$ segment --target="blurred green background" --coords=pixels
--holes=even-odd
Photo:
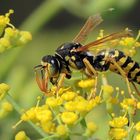
[[[4,0],[0,2],[0,14],[4,14],[10,9],[14,9],[15,13],[11,16],[11,20],[12,24],[19,28],[23,30],[31,31],[33,36],[33,40],[26,46],[21,48],[15,48],[8,51],[0,55],[0,82],[3,82],[9,84],[11,88],[10,93],[17,102],[22,108],[27,109],[32,106],[36,104],[36,97],[41,94],[41,93],[35,81],[35,77],[33,69],[34,66],[39,64],[42,57],[47,54],[54,54],[55,49],[64,42],[71,41],[78,32],[88,16],[93,15],[97,13],[101,13],[103,17],[104,21],[93,33],[91,33],[87,41],[88,42],[95,39],[98,35],[99,29],[104,29],[106,33],[110,33],[116,31],[122,30],[127,27],[134,31],[135,36],[140,27],[140,0],[75,0],[23,0],[25,1],[15,0],[10,1],[8,0]],[[32,129],[28,124],[24,123],[19,126],[15,129],[12,129],[12,125],[16,123],[20,118],[19,114],[15,111],[14,111],[6,117],[0,120],[0,140],[13,140],[15,134],[20,130],[25,130],[29,136],[34,140],[39,138],[39,136],[35,130],[28,132]],[[97,115],[93,117],[99,122],[96,118],[100,118],[100,122],[99,125],[106,124],[105,119],[107,118],[102,118],[105,112],[103,112],[104,107],[102,107],[95,110],[95,114]],[[106,134],[105,129],[100,137],[101,139],[105,138]],[[120,76],[112,74],[117,80],[121,80]],[[114,8],[115,10],[111,12],[108,11],[109,8]],[[140,62],[138,56],[134,59]],[[118,82],[113,82],[113,83],[117,85]],[[123,88],[124,84],[121,87]]]

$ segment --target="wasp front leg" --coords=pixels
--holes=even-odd
[[[83,60],[83,64],[84,63],[86,68],[85,69],[85,74],[88,76],[93,77],[94,75],[95,79],[95,83],[93,93],[90,93],[92,94],[88,97],[90,98],[95,97],[95,96],[97,89],[98,78],[98,74],[96,70],[94,68],[90,63],[87,58],[84,58]]]
[[[57,87],[55,92],[58,98],[58,93],[64,82],[64,80],[66,76],[65,72],[64,74],[63,72],[60,76],[60,79],[58,81],[57,86],[56,84]]]
[[[42,65],[39,65],[34,68],[35,69],[36,81],[41,91],[47,95],[48,95],[48,77],[46,76],[44,68],[42,68]]]

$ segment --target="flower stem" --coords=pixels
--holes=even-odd
[[[57,14],[62,8],[61,4],[58,1],[54,0],[46,0],[48,1],[44,1],[44,3],[39,6],[27,19],[21,26],[21,28],[25,29],[29,31],[33,34],[37,32],[38,32],[38,31],[44,24],[44,23],[48,22],[51,18]]]
[[[10,94],[7,94],[6,98],[13,106],[16,111],[20,114],[22,114],[22,110],[23,110],[15,101],[11,96]],[[44,133],[40,128],[35,125],[30,121],[27,121],[27,123],[35,129],[42,137],[46,137],[48,135]]]

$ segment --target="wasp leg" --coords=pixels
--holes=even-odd
[[[87,70],[91,75],[92,77],[94,74],[95,78],[95,83],[93,91],[93,93],[91,93],[91,96],[90,94],[89,99],[93,97],[95,97],[95,96],[97,89],[98,77],[98,73],[97,72],[90,63],[87,59],[88,58],[84,58],[83,61],[83,62],[85,65]]]
[[[37,83],[41,91],[45,93],[47,96],[47,91],[48,93],[47,89],[48,77],[45,76],[45,72],[44,69],[39,69],[39,71],[37,70],[35,70],[36,78]],[[40,75],[39,73],[40,71]],[[41,79],[40,77],[41,75]]]
[[[122,76],[123,77],[124,77],[127,85],[128,91],[129,94],[131,98],[135,99],[136,98],[132,95],[131,86],[130,88],[130,83],[126,74],[124,71],[117,63],[113,58],[109,58],[109,61],[113,63],[117,68],[117,69],[120,73]]]
[[[64,82],[64,80],[66,76],[66,74],[64,73],[62,73],[58,82],[56,90],[57,98],[58,96],[58,92],[59,90],[62,86]]]
[[[133,81],[131,81],[131,83],[133,86],[138,95],[139,96],[140,96],[140,92],[137,87]]]

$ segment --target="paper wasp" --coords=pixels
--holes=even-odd
[[[98,13],[97,15],[89,17],[88,19],[80,31],[77,35],[73,40],[72,42],[65,43],[56,49],[55,55],[47,55],[42,58],[41,65],[39,65],[35,66],[36,78],[36,80],[40,89],[47,94],[48,90],[47,88],[49,79],[52,84],[58,85],[58,89],[61,85],[64,78],[66,78],[70,79],[71,77],[71,72],[72,74],[71,68],[73,68],[84,72],[87,76],[92,77],[94,76],[97,82],[98,71],[99,72],[100,70],[100,72],[109,70],[122,75],[126,80],[128,87],[130,93],[129,81],[130,82],[135,82],[139,84],[140,84],[140,68],[139,64],[131,59],[131,57],[125,55],[123,52],[116,49],[106,49],[99,52],[95,55],[92,54],[88,49],[92,47],[94,47],[103,43],[117,39],[130,36],[131,32],[130,31],[126,31],[115,33],[113,33],[102,38],[94,41],[85,45],[80,44],[93,29],[103,21],[100,15]],[[39,77],[39,73],[37,72],[41,72],[41,78]],[[59,78],[60,76],[61,74],[61,78]]]

